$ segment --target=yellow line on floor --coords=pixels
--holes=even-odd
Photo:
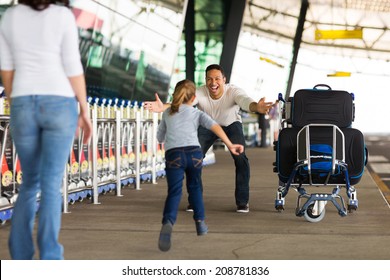
[[[385,198],[390,205],[390,191],[389,187],[385,184],[377,174],[373,172],[370,172],[371,175],[377,186],[378,186],[382,193]]]

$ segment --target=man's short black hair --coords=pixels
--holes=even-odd
[[[207,76],[207,72],[211,70],[219,70],[222,74],[223,77],[225,77],[225,73],[223,67],[218,64],[212,64],[207,67],[205,72]]]

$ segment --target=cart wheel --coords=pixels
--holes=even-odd
[[[323,208],[322,212],[318,215],[313,214],[313,211],[314,203],[313,203],[309,205],[307,209],[304,213],[304,218],[308,221],[313,223],[320,222],[325,216],[325,208]]]
[[[279,213],[284,211],[284,206],[282,205],[278,205],[276,206],[275,207],[275,208]]]
[[[357,205],[350,205],[346,206],[348,207],[348,212],[351,213],[352,213],[352,212],[357,210]]]

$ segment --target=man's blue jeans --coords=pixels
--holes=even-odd
[[[237,156],[232,154],[232,157],[234,160],[236,170],[235,185],[235,198],[237,206],[245,206],[249,201],[249,191],[250,169],[249,161],[244,150],[244,152]],[[237,121],[228,126],[222,126],[224,131],[232,143],[237,144],[242,144],[245,148],[245,136],[244,138],[242,123]],[[206,129],[203,127],[198,127],[198,135],[199,141],[201,145],[203,154],[205,155],[209,149],[219,137],[210,130]]]
[[[33,237],[33,231],[37,207],[37,196],[40,192],[38,216],[38,231],[37,235],[40,254],[39,259],[63,259],[63,247],[58,241],[61,223],[62,207],[61,185],[72,142],[77,126],[78,112],[76,99],[72,98],[56,96],[30,95],[12,98],[10,124],[11,133],[19,158],[23,175],[22,182],[11,220],[11,227],[9,241],[10,254],[13,259],[33,259],[35,253]]]
[[[201,172],[203,161],[203,155],[200,147],[193,146],[191,147],[184,147],[171,149],[165,152],[166,166],[166,175],[168,187],[168,193],[165,204],[162,223],[170,222],[175,225],[177,217],[178,210],[182,194],[182,187],[185,173],[186,179],[186,184],[190,202],[194,210],[194,214],[193,216],[194,220],[205,220],[205,214],[201,186]]]

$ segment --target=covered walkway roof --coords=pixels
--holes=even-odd
[[[308,48],[315,48],[317,52],[325,52],[334,54],[388,60],[390,40],[390,19],[389,15],[390,9],[390,1],[384,0],[308,0],[309,4],[306,15],[302,36],[301,47]],[[250,32],[279,41],[285,40],[294,40],[296,33],[296,28],[300,12],[302,0],[266,1],[268,0],[248,0],[246,11],[244,17],[243,29]],[[348,31],[345,38],[333,39],[322,39],[316,35],[316,30],[327,31]],[[361,37],[351,38],[351,35],[359,35],[360,32]]]

